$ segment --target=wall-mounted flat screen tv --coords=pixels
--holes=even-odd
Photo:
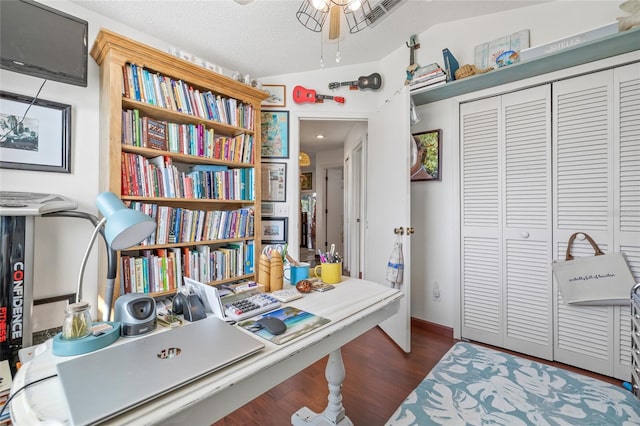
[[[86,21],[30,0],[0,0],[0,67],[17,72],[47,79],[87,87],[87,51],[88,25]]]

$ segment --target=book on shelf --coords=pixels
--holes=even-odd
[[[423,88],[429,86],[437,85],[440,83],[445,82],[446,84],[447,76],[443,74],[436,77],[420,81],[420,82],[414,84],[410,84],[410,90],[415,90]]]
[[[410,90],[411,94],[416,94],[423,91],[431,89],[436,87],[441,86],[446,84],[446,80],[444,79],[437,82],[416,87],[412,87]]]
[[[445,69],[447,76],[446,82],[450,82],[455,80],[455,72],[458,70],[459,66],[458,62],[448,48],[444,48],[442,52],[443,52],[443,58]]]
[[[146,117],[142,117],[142,127],[143,131],[142,146],[146,148],[150,148],[160,150],[167,151],[167,128],[165,122]]]
[[[288,306],[283,308],[253,317],[238,323],[239,326],[254,333],[259,336],[276,344],[282,344],[305,334],[330,322],[329,319],[314,314],[291,306]],[[277,335],[273,335],[263,328],[257,325],[257,321],[268,316],[278,318],[286,324],[287,329],[283,334]]]
[[[434,62],[434,63],[419,67],[414,73],[412,80],[417,79],[423,78],[434,73],[441,72],[443,72],[442,68],[439,64]]]

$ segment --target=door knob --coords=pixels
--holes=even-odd
[[[399,235],[404,235],[404,228],[402,227],[398,227],[400,228],[394,228],[394,234]]]
[[[413,227],[407,227],[407,235],[410,235],[414,233],[415,231]]]

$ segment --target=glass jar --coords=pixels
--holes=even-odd
[[[71,340],[83,338],[90,335],[92,323],[89,303],[85,302],[79,302],[68,305],[65,311],[65,316],[62,327],[62,337],[67,340]]]

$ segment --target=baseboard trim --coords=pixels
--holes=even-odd
[[[411,317],[411,326],[418,328],[449,338],[453,338],[453,328],[448,327],[438,324],[427,321],[413,317]]]

